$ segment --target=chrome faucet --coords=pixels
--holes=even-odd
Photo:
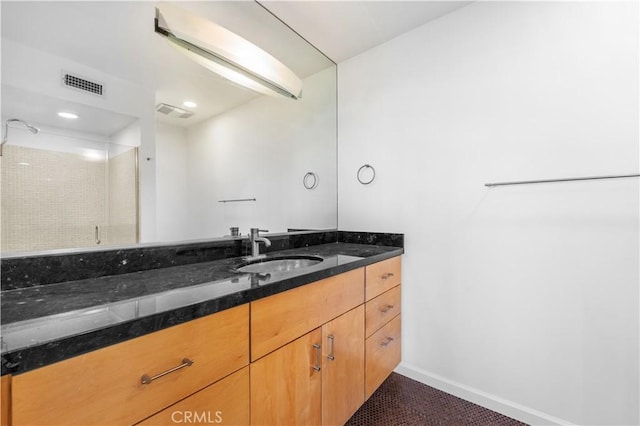
[[[251,257],[254,258],[261,257],[259,253],[259,243],[262,242],[264,243],[266,247],[269,247],[271,244],[270,240],[264,237],[259,237],[259,232],[270,232],[267,230],[261,230],[258,228],[250,228],[249,239],[251,247]]]

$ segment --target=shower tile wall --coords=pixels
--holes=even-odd
[[[108,172],[109,176],[108,180],[109,204],[108,208],[109,220],[109,226],[107,226],[102,236],[107,244],[131,244],[137,242],[137,223],[136,162],[136,156],[134,148],[109,159]]]
[[[90,160],[82,155],[7,145],[4,149],[1,165],[1,249],[2,253],[13,252],[96,246],[95,225],[103,228],[102,245],[117,243],[117,239],[121,238],[127,242],[135,242],[135,214],[133,225],[121,217],[125,214],[131,215],[131,191],[134,199],[133,208],[135,212],[135,187],[126,193],[113,195],[114,208],[123,210],[108,209],[109,200],[108,183],[114,182],[114,186],[120,188],[124,187],[118,174],[122,168],[121,164],[126,158],[126,154],[116,157],[109,167],[103,159]],[[112,218],[116,224],[113,235],[109,235],[107,224]],[[124,237],[128,230],[131,237]]]

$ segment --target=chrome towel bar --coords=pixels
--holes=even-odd
[[[542,183],[562,182],[577,181],[593,180],[612,179],[623,178],[640,177],[640,174],[629,174],[627,175],[617,175],[601,176],[583,177],[571,178],[549,179],[538,180],[520,181],[507,182],[489,183],[485,183],[484,186],[491,187],[513,185],[533,184]]]
[[[221,200],[217,201],[220,203],[235,202],[253,201],[256,201],[256,198],[246,198],[244,199],[231,199]]]

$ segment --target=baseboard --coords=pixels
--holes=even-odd
[[[395,370],[395,372],[450,394],[520,421],[530,425],[575,425],[573,423],[521,405],[482,391],[425,371],[402,362]]]

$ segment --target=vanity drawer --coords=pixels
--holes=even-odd
[[[370,265],[366,267],[366,300],[368,301],[401,283],[401,259],[399,256]]]
[[[401,324],[400,315],[397,316],[365,341],[365,399],[369,398],[391,373],[401,360]]]
[[[364,302],[364,268],[360,268],[271,296],[251,302],[251,360],[254,361],[303,335]]]
[[[394,317],[400,313],[401,309],[401,286],[397,286],[366,302],[365,313],[365,335],[367,338],[388,322]]]
[[[182,399],[248,364],[249,306],[243,305],[63,361],[13,377],[13,425],[101,425],[132,424]],[[194,362],[191,366],[186,366],[154,380],[147,384],[142,383],[142,375],[154,376],[185,364],[185,358]]]
[[[204,425],[208,424],[227,425],[248,425],[250,420],[250,410],[249,397],[250,391],[249,366],[242,369],[185,399],[171,406],[138,424],[140,426],[162,426],[182,423],[192,425]]]

